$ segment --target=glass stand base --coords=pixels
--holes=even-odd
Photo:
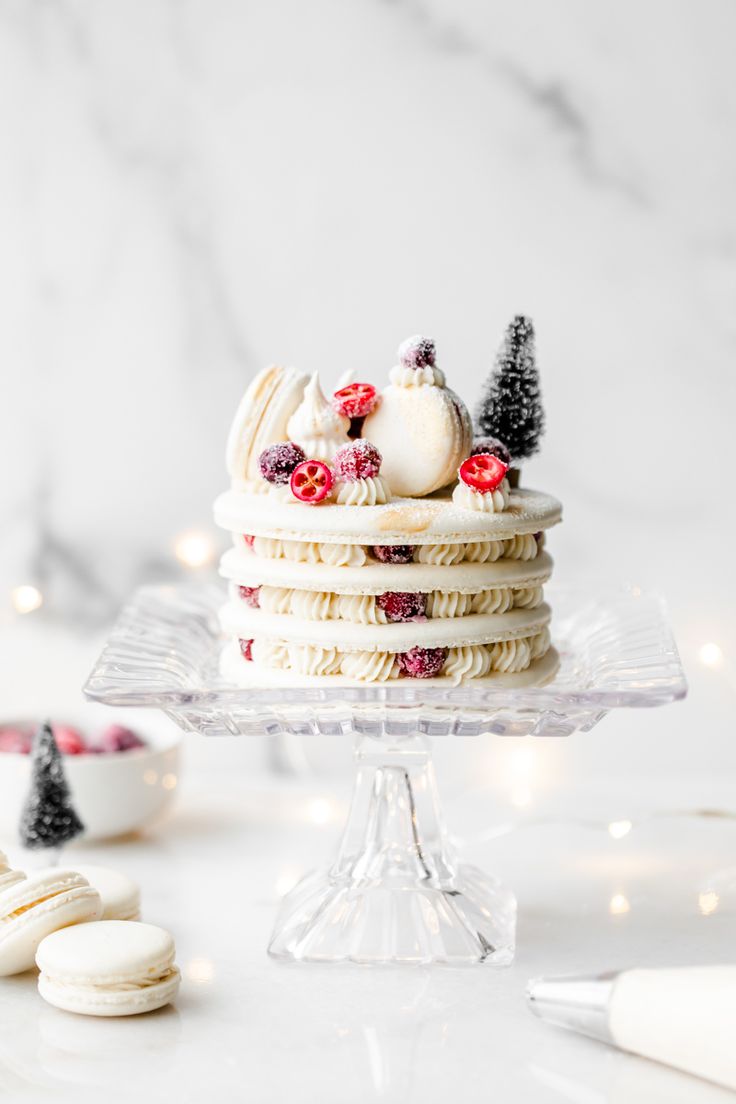
[[[357,747],[357,771],[352,804],[338,856],[330,871],[308,875],[284,899],[268,951],[275,959],[313,963],[507,965],[514,955],[516,904],[513,894],[476,868],[457,864],[451,851],[442,820],[429,747],[421,736],[396,739],[362,738]]]

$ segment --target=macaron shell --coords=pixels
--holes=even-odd
[[[101,920],[125,920],[132,921],[140,919],[140,892],[136,882],[120,871],[106,867],[88,864],[83,864],[76,867],[77,871],[97,890],[101,897],[103,910]]]
[[[391,590],[400,590],[408,592],[453,591],[468,593],[499,587],[524,588],[543,585],[551,576],[553,560],[545,551],[528,561],[502,559],[489,563],[464,562],[456,564],[413,563],[398,565],[379,563],[368,563],[358,567],[345,566],[338,569],[324,563],[311,564],[256,556],[239,548],[232,548],[225,553],[220,563],[220,574],[234,583],[249,586],[263,585],[347,594],[378,594]]]
[[[180,985],[180,973],[176,967],[172,967],[172,972],[165,980],[145,988],[119,991],[105,991],[89,986],[56,982],[43,973],[39,975],[38,989],[41,996],[50,1004],[62,1010],[78,1014],[101,1017],[129,1016],[151,1012],[168,1004],[175,997]]]
[[[380,404],[365,420],[360,434],[377,446],[383,458],[381,473],[387,480],[393,495],[413,497],[424,496],[449,484],[456,476],[459,465],[468,455],[472,442],[472,424],[467,410],[459,397],[444,387],[401,387],[390,385],[383,390]]]
[[[301,401],[308,377],[297,372],[292,368],[273,365],[260,372],[251,382],[238,407],[228,438],[226,454],[228,472],[235,483],[259,477],[258,458],[265,447],[276,442],[287,440],[287,423]]]
[[[103,921],[87,925],[83,929],[71,929],[55,933],[39,947],[36,961],[41,971],[55,980],[73,985],[104,985],[145,984],[157,978],[173,966],[175,947],[171,934],[158,926],[144,923],[131,923],[127,921]]]
[[[98,921],[102,914],[102,905],[98,892],[86,884],[67,889],[47,899],[31,905],[19,916],[6,920],[0,929],[0,976],[9,976],[32,968],[38,947],[45,938],[60,929],[90,921]]]
[[[243,490],[230,490],[217,497],[214,508],[216,524],[233,533],[294,540],[357,544],[429,544],[504,539],[549,528],[561,521],[562,507],[560,502],[548,494],[527,488],[512,490],[507,510],[492,514],[468,511],[455,506],[448,491],[425,498],[394,499],[385,505],[372,506],[312,505],[247,493]]]

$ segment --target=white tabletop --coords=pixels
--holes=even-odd
[[[0,981],[0,1091],[14,1101],[64,1099],[297,1102],[441,1101],[588,1102],[726,1101],[730,1096],[715,1087],[540,1023],[524,1007],[527,979],[542,974],[584,973],[625,966],[718,962],[732,956],[736,870],[730,888],[719,871],[735,864],[736,821],[695,814],[696,809],[727,808],[728,790],[719,783],[661,780],[654,803],[643,788],[618,780],[608,789],[556,789],[523,811],[514,808],[506,791],[458,788],[446,800],[448,819],[465,857],[501,877],[517,891],[520,911],[516,962],[507,969],[288,967],[269,961],[265,949],[280,895],[310,866],[330,858],[349,791],[349,775],[294,778],[255,773],[248,765],[253,742],[242,741],[242,770],[238,770],[236,742],[189,740],[179,802],[167,821],[141,838],[71,847],[64,859],[113,865],[133,875],[143,887],[143,918],[173,930],[184,980],[176,1007],[136,1019],[108,1021],[72,1016],[43,1004],[32,973]]]

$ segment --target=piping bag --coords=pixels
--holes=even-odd
[[[539,978],[528,983],[527,996],[531,1009],[543,1020],[578,1032],[629,1052],[646,1057],[732,1089],[736,1091],[736,965],[664,969],[636,969],[587,977]]]

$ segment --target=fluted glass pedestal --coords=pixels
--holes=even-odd
[[[476,868],[459,864],[449,844],[445,830],[428,742],[417,735],[399,739],[360,739],[356,746],[357,769],[352,804],[338,854],[330,869],[308,875],[285,897],[269,947],[269,954],[278,959],[309,962],[492,964],[501,965],[513,960],[516,906],[513,894]]]

